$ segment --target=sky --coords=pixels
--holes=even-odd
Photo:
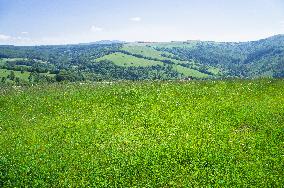
[[[261,39],[274,35],[284,33],[284,0],[0,0],[0,44],[19,45],[40,45],[61,44],[84,43],[102,40],[118,40],[130,42],[137,41],[150,41],[161,42],[174,41],[197,40],[224,41],[249,41]]]

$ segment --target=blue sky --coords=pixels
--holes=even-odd
[[[255,40],[278,34],[284,33],[284,0],[0,0],[0,44],[29,45],[52,44],[81,43],[102,40],[145,41],[199,40],[232,41],[242,41]]]

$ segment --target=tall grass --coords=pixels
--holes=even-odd
[[[230,81],[163,82],[135,82],[100,84],[77,84],[38,86],[25,89],[13,89],[8,92],[0,92],[0,187],[84,187],[88,186],[101,187],[230,187],[281,187],[284,183],[284,80],[255,80],[237,81]]]

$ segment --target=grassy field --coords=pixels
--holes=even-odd
[[[7,77],[11,72],[12,71],[14,72],[16,77],[17,77],[21,80],[28,82],[29,81],[28,79],[30,75],[30,72],[26,71],[23,71],[23,74],[21,71],[9,70],[3,68],[1,69],[0,67],[0,78],[5,77]],[[19,60],[27,60],[23,58],[0,58],[0,66],[3,65],[5,65],[7,63]],[[42,75],[51,76],[49,77],[54,77],[55,75],[56,74],[43,73],[39,73]],[[20,65],[18,67],[28,68],[32,66]],[[7,82],[11,82],[13,81],[7,80]],[[40,62],[44,63],[44,62],[37,60]]]
[[[202,73],[196,70],[185,67],[178,65],[174,65],[174,69],[178,72],[181,73],[186,76],[190,76],[196,78],[208,78],[209,76],[209,75]]]
[[[194,65],[195,64],[192,60],[191,62],[186,61],[182,61],[170,58],[164,57],[161,55],[163,54],[167,55],[172,56],[173,54],[167,52],[163,52],[155,50],[153,47],[147,47],[147,46],[145,43],[144,45],[135,43],[134,44],[130,44],[124,45],[124,47],[122,49],[131,53],[135,54],[139,54],[144,56],[147,57],[155,58],[161,60],[169,60],[175,63],[176,64],[190,64]]]
[[[25,81],[29,81],[28,79],[30,75],[30,72],[24,71],[22,74],[21,71],[12,71],[14,72],[16,77],[20,78],[20,79]],[[3,77],[7,77],[9,74],[10,76],[11,70],[4,69],[0,69],[0,78]],[[54,77],[55,75],[56,74],[44,73],[39,73],[42,75],[51,76],[49,77]]]
[[[157,58],[160,59],[164,59],[163,55],[162,57],[163,52],[158,51],[153,48],[148,47],[145,45],[140,45],[136,43],[132,44],[127,44],[123,46],[122,50],[124,50],[134,54],[139,54],[143,55],[147,57]],[[171,54],[166,52],[163,54],[171,55]]]
[[[137,67],[141,66],[144,67],[156,65],[163,65],[162,61],[158,61],[148,60],[143,58],[139,58],[129,55],[118,52],[119,53],[115,53],[96,59],[96,63],[97,62],[101,60],[107,60],[111,61],[115,64],[121,66],[127,66],[125,67],[133,66]],[[132,46],[128,45],[123,48],[123,50],[127,51],[134,54],[147,55],[146,57],[156,58],[162,60],[170,59],[172,61],[176,63],[185,63],[183,64],[189,63],[167,58],[161,56],[162,53],[153,49],[149,48],[145,46],[135,46],[137,45]],[[186,76],[190,76],[196,78],[208,78],[209,75],[200,72],[196,70],[181,66],[182,65],[174,65],[174,68],[177,72],[181,73]]]
[[[183,61],[170,58],[166,57],[163,57],[162,54],[168,55],[169,56],[173,56],[173,54],[166,52],[155,50],[155,43],[148,43],[144,44],[135,43],[131,44],[127,44],[123,46],[122,50],[124,50],[133,54],[137,54],[142,55],[146,57],[155,58],[161,60],[169,60],[175,63],[175,68],[178,72],[182,73],[186,76],[192,76],[196,78],[206,78],[210,75],[202,73],[194,69],[189,68],[185,66],[180,66],[182,65],[186,65],[190,64],[194,68],[198,69],[200,65],[197,64],[193,61]],[[218,75],[221,71],[217,68],[213,67],[209,67],[208,71],[215,75]],[[162,46],[165,43],[161,43]],[[171,44],[173,43],[168,43]]]
[[[18,77],[23,80],[28,81],[28,76],[29,78],[30,73],[25,71],[26,72],[21,73],[21,71],[12,71],[14,72],[16,77]],[[8,77],[6,76],[10,75],[11,71],[12,70],[0,69],[0,77]]]
[[[138,82],[54,85],[25,88],[1,88],[0,93],[0,187],[155,187],[282,187],[284,182],[284,80],[248,80],[240,81],[227,81],[162,82]]]
[[[141,58],[133,57],[135,56],[128,55],[121,53],[112,53],[114,54],[107,55],[101,58],[96,59],[96,61],[104,60],[108,60],[111,61],[117,65],[122,66],[140,66],[144,67],[156,65],[161,65],[164,63],[157,61],[149,60]]]

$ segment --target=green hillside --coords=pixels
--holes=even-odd
[[[257,41],[235,43],[233,42],[195,41],[180,41],[157,43],[158,42],[146,43],[142,42],[126,43],[104,42],[76,45],[38,46],[18,47],[20,46],[0,46],[0,68],[3,69],[19,71],[24,68],[24,71],[31,72],[57,74],[57,81],[83,81],[87,80],[91,81],[102,80],[149,80],[156,79],[160,80],[187,79],[212,79],[235,78],[250,78],[269,77],[280,78],[284,77],[284,35],[278,35]]]
[[[162,56],[162,54],[172,55],[169,53],[165,52],[165,53],[158,51],[153,48],[149,47],[148,46],[147,44],[131,43],[123,46],[122,50],[124,50],[134,54],[140,54],[144,56],[149,57],[161,59],[167,59]]]
[[[284,183],[283,174],[284,170],[284,114],[284,80],[251,80],[241,81],[233,80],[227,81],[154,82],[123,82],[88,84],[57,84],[25,88],[1,88],[0,93],[0,187],[281,187]]]
[[[141,58],[139,58],[129,55],[121,53],[113,53],[108,55],[107,55],[100,58],[96,59],[96,61],[106,60],[110,61],[119,66],[133,66],[140,67],[138,66],[144,67],[156,65],[162,65],[162,62],[158,61],[149,60]]]
[[[201,78],[206,78],[210,76],[205,73],[200,72],[196,70],[189,67],[197,67],[193,61],[182,61],[170,58],[171,54],[167,52],[163,53],[145,45],[137,43],[129,44],[123,45],[121,52],[113,53],[96,59],[95,61],[98,62],[104,60],[112,62],[116,65],[120,66],[131,67],[146,67],[158,65],[162,66],[164,65],[163,60],[167,60],[173,63],[173,70],[186,77]],[[167,55],[168,57],[164,57],[163,55]]]
[[[138,54],[146,57],[155,58],[161,60],[170,60],[174,62],[176,64],[187,64],[194,65],[194,62],[192,61],[182,61],[170,58],[164,56],[162,55],[170,56],[170,57],[174,55],[172,54],[167,52],[163,52],[156,50],[148,45],[144,44],[135,43],[131,44],[127,44],[123,46],[122,50],[124,50],[133,54]]]
[[[142,44],[138,43],[128,43],[130,44],[123,45],[122,50],[130,53],[135,55],[142,56],[146,58],[150,58],[160,60],[160,61],[167,60],[177,65],[180,65],[189,68],[189,67],[193,68],[198,69],[200,65],[192,60],[184,61],[177,59],[179,58],[174,58],[174,55],[171,53],[164,51],[163,52],[161,51],[156,50],[155,47],[150,46],[151,43]]]
[[[152,47],[148,43],[144,44],[136,43],[129,43],[131,44],[127,44],[122,47],[122,50],[138,56],[144,56],[141,58],[150,58],[155,59],[161,61],[166,60],[172,62],[174,65],[174,69],[185,76],[187,76],[197,78],[206,78],[210,76],[206,73],[203,73],[199,71],[199,65],[195,62],[193,60],[185,61],[179,60],[174,58],[173,54],[167,52],[163,52],[159,51]],[[209,67],[208,70],[212,75],[216,75],[219,73],[218,68]]]
[[[180,73],[181,73],[185,76],[197,78],[208,78],[209,76],[210,75],[206,74],[200,72],[196,70],[181,66],[182,65],[174,65],[173,68],[175,70]]]
[[[193,59],[201,65],[203,65],[217,68],[222,71],[224,75],[236,77],[243,77],[252,78],[265,76],[266,77],[283,77],[284,73],[284,35],[277,35],[275,36],[257,41],[236,43],[231,42],[195,41],[164,43],[154,43],[150,46],[162,52],[172,53],[174,57],[189,61]]]

